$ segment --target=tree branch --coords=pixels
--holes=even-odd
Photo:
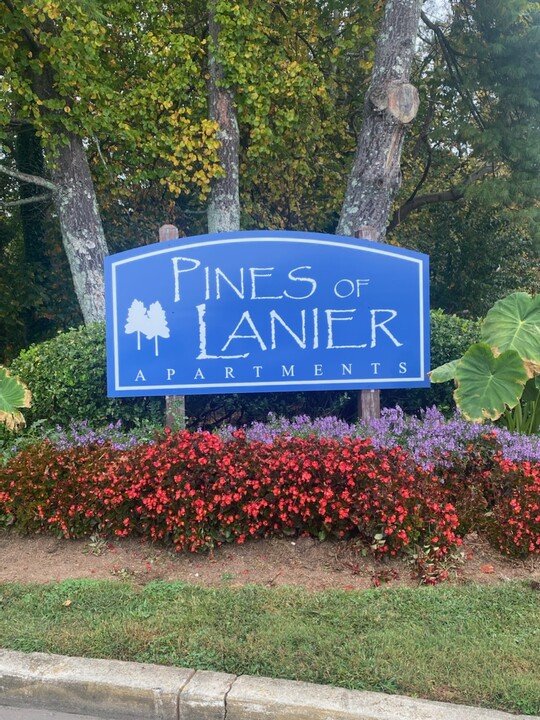
[[[43,194],[37,195],[31,197],[18,200],[5,202],[0,200],[0,207],[5,208],[16,207],[24,205],[29,204],[46,201],[52,197],[48,192]]]
[[[456,89],[468,105],[473,117],[480,129],[485,130],[485,124],[483,119],[475,104],[471,95],[464,84],[461,70],[457,61],[453,50],[440,27],[431,21],[424,12],[421,12],[421,18],[425,25],[433,31],[438,40],[451,77],[454,82]]]
[[[433,151],[428,139],[424,135],[423,141],[427,149],[427,160],[421,177],[410,196],[405,204],[414,201],[418,194],[421,188],[427,180],[432,163]]]
[[[413,196],[394,212],[387,229],[387,234],[391,232],[413,212],[424,205],[445,202],[455,202],[460,200],[465,196],[466,188],[484,176],[493,171],[493,165],[487,165],[475,171],[459,186],[442,191],[417,196]]]
[[[43,187],[53,192],[59,191],[59,187],[54,183],[39,176],[23,173],[17,170],[12,169],[0,164],[0,172],[5,174],[18,180],[21,182],[29,183],[38,186]]]

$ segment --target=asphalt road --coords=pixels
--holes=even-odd
[[[63,713],[46,710],[8,707],[0,705],[0,720],[115,720],[112,718],[106,718]]]

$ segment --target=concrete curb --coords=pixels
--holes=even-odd
[[[540,720],[538,716],[511,715],[507,713],[471,707],[368,692],[354,691],[306,683],[192,670],[157,665],[77,658],[39,653],[28,654],[0,649],[0,705],[38,708],[125,720],[273,720]]]

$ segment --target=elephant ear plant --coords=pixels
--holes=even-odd
[[[456,388],[454,394],[456,404],[467,419],[478,422],[488,419],[494,421],[501,417],[509,429],[529,434],[537,433],[540,428],[540,295],[532,296],[524,292],[516,292],[497,302],[488,312],[480,331],[481,341],[473,344],[462,357],[434,369],[431,373],[431,382],[436,383],[454,380]]]
[[[31,392],[19,378],[12,376],[6,368],[0,366],[0,422],[5,424],[8,430],[16,430],[25,425],[24,418],[19,408],[23,408],[30,407],[31,401]]]

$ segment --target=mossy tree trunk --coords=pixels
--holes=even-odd
[[[85,323],[101,320],[105,318],[104,259],[108,252],[92,178],[82,139],[75,135],[70,135],[67,144],[61,146],[52,173],[52,178],[55,185],[54,201],[60,225],[63,242],[72,274],[75,290],[81,309]]]
[[[392,203],[401,185],[400,159],[407,125],[416,117],[419,102],[417,89],[409,83],[415,50],[422,0],[387,0],[381,29],[378,36],[373,71],[370,86],[364,103],[363,122],[353,167],[350,174],[337,232],[344,235],[354,235],[363,225],[374,228],[378,241],[384,239]]]
[[[407,124],[413,120],[417,113],[419,102],[417,89],[409,83],[415,50],[422,0],[387,0],[382,25],[377,39],[375,59],[371,81],[364,104],[363,122],[354,163],[348,180],[348,184],[337,230],[338,234],[353,235],[371,240],[384,240],[392,203],[401,185],[400,161]],[[380,413],[380,391],[365,390],[358,394],[358,414],[364,418],[378,417]]]
[[[221,144],[217,154],[224,175],[213,180],[207,212],[209,233],[232,231],[238,230],[240,226],[239,171],[239,130],[234,103],[234,90],[225,84],[223,67],[219,59],[219,25],[216,21],[216,0],[209,0],[209,30],[211,42],[209,57],[209,80],[208,87],[209,117],[218,124],[218,138]]]

